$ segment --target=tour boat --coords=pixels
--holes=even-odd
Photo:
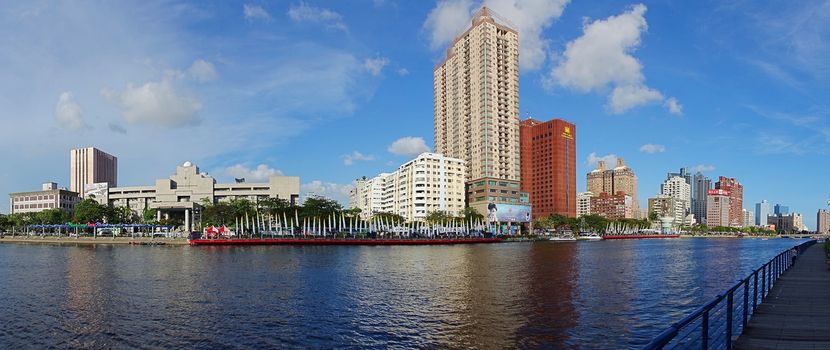
[[[576,239],[581,240],[594,241],[598,241],[603,239],[601,236],[596,233],[592,233],[585,235],[581,235]]]
[[[551,241],[577,241],[577,237],[576,239],[572,234],[566,234],[564,235],[559,235],[553,236],[548,239]]]

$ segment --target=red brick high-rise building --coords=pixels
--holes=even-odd
[[[716,183],[714,188],[728,191],[729,203],[729,220],[728,225],[724,224],[723,226],[738,227],[743,227],[743,186],[734,178],[728,178],[721,175]]]
[[[542,122],[532,119],[528,119],[520,122],[521,176],[521,191],[529,193],[529,199],[532,205],[532,214],[534,218],[543,218],[555,213],[571,217],[576,217],[576,129],[574,124],[558,119]]]

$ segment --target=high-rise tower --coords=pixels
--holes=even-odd
[[[454,40],[448,49],[446,58],[434,68],[434,131],[436,151],[449,157],[463,159],[467,165],[466,180],[468,187],[477,187],[468,189],[468,204],[482,212],[487,209],[489,203],[520,204],[528,199],[519,192],[520,170],[519,115],[519,50],[518,33],[484,6],[472,18],[471,26]]]
[[[576,125],[561,119],[554,119],[546,122],[542,122],[532,119],[527,119],[522,121],[520,125],[521,147],[521,185],[522,191],[527,192],[532,206],[533,216],[537,218],[547,217],[552,214],[559,214],[575,218],[577,214],[576,203]]]
[[[107,153],[92,147],[86,148],[72,149],[70,153],[70,190],[84,196],[85,191],[84,186],[96,183],[107,183],[109,187],[117,187],[117,158]]]

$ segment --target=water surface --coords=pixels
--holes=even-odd
[[[783,250],[803,241],[784,239],[675,239],[558,243],[548,242],[416,247],[316,246],[223,247],[0,245],[0,345],[5,347],[141,348],[329,348],[333,347],[422,348],[635,348],[646,343],[667,325],[681,318]]]

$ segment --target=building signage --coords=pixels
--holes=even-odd
[[[498,203],[489,203],[487,209],[487,222],[501,222],[524,223],[532,221],[531,210],[531,206],[527,205],[504,204]]]
[[[573,135],[572,134],[569,126],[565,126],[564,129],[562,136],[567,139],[573,139]]]

